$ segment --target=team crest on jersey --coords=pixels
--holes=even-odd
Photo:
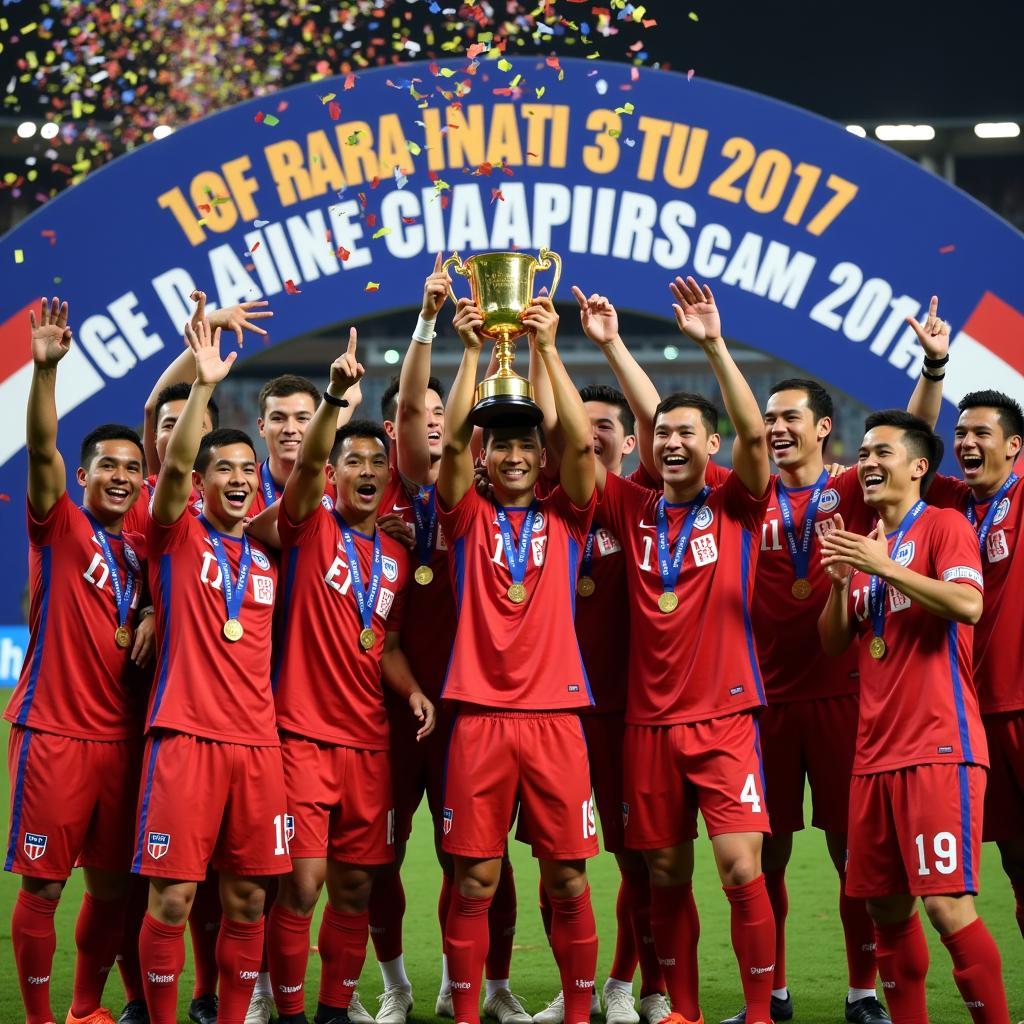
[[[448,807],[443,807],[443,821],[442,828],[445,835],[449,834],[451,830],[453,822],[453,809]]]
[[[910,540],[903,543],[895,552],[892,557],[895,562],[903,567],[907,567],[913,560],[916,548],[915,541]]]
[[[537,512],[535,516],[533,531],[535,534],[543,531],[546,524],[545,518],[542,512]]]
[[[1010,507],[1010,496],[1005,496],[998,505],[993,519],[993,524],[998,524],[1005,518],[1009,511]]]
[[[329,496],[325,494],[321,499],[321,504],[328,512],[332,512],[335,506],[333,500]]]
[[[700,530],[707,529],[711,524],[713,520],[713,513],[709,506],[705,505],[701,507],[694,520],[694,528]]]
[[[151,858],[156,859],[162,858],[168,851],[170,843],[170,833],[154,832],[148,832],[147,843],[147,851]]]
[[[828,488],[820,495],[818,510],[824,513],[830,513],[840,504],[840,497],[838,491],[833,488]]]
[[[141,572],[141,564],[136,554],[130,544],[124,542],[123,546],[124,556],[127,563],[132,572],[137,574]]]
[[[395,559],[387,556],[382,556],[382,572],[385,578],[391,582],[397,581],[398,575],[398,564]]]
[[[30,860],[35,861],[42,857],[46,850],[48,837],[44,835],[26,832],[24,838],[23,845],[23,849],[26,855]]]
[[[254,547],[251,548],[252,556],[252,560],[255,565],[262,570],[267,571],[270,569],[270,563],[268,557],[260,550]]]
[[[629,809],[629,805],[627,802],[623,802],[621,806],[622,806],[622,810],[623,824],[624,827],[628,825]]]
[[[295,836],[295,820],[294,815],[286,814],[285,817],[285,837],[286,845],[291,843]]]

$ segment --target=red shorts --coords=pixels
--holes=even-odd
[[[803,830],[804,779],[809,780],[813,801],[812,826],[828,832],[845,834],[848,820],[849,790],[857,734],[859,699],[856,695],[768,704],[758,722],[764,757],[765,788],[772,827],[776,834]]]
[[[536,858],[557,861],[585,859],[599,853],[586,744],[578,715],[566,713],[492,712],[461,711],[456,718],[449,743],[442,825],[442,847],[448,853],[471,858],[501,858],[517,806]]]
[[[623,814],[626,846],[631,849],[666,849],[697,837],[696,817],[699,808],[710,836],[747,832],[770,833],[756,721],[751,713],[741,713],[706,721],[665,726],[626,725],[624,748],[625,769]]]
[[[334,861],[363,865],[385,864],[394,860],[394,824],[389,757],[388,751],[373,751],[320,742],[292,735],[282,737],[282,755],[289,812],[294,820],[294,834],[290,839],[289,849],[293,858],[329,858]]]
[[[423,740],[417,741],[416,734],[421,724],[410,711],[406,703],[399,708],[389,709],[391,774],[395,815],[395,841],[402,843],[407,842],[411,834],[413,818],[425,793],[435,828],[440,831],[446,754],[452,724],[450,715],[442,708],[436,707],[437,718],[434,731]]]
[[[208,865],[246,878],[282,874],[290,871],[288,821],[280,748],[231,744],[168,731],[148,738],[144,755],[142,786],[139,796],[137,836],[132,870],[143,875],[186,881],[201,881],[206,877]]]
[[[623,818],[624,735],[625,729],[624,713],[586,714],[580,716],[587,745],[594,798],[599,815],[604,849],[614,854],[622,853],[625,849]]]
[[[9,838],[5,869],[29,877],[58,880],[68,879],[75,865],[123,873],[130,869],[134,836],[134,805],[137,799],[141,748],[141,740],[98,741],[82,740],[12,725],[9,733],[8,760],[11,785]]]
[[[981,842],[981,828],[986,771],[982,767],[953,764],[924,764],[887,772],[853,776],[851,783],[846,893],[855,897],[949,895],[977,892]]]
[[[990,764],[985,799],[983,839],[987,841],[1005,841],[1024,838],[1024,710],[984,716],[983,721],[988,741]]]

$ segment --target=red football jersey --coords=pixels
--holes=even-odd
[[[279,487],[270,475],[269,470],[269,461],[265,460],[260,465],[258,471],[259,483],[254,500],[247,514],[248,519],[254,518],[266,509],[276,503],[281,497],[283,493],[283,487]],[[335,495],[335,488],[327,478],[327,469],[325,465],[324,494],[324,505],[329,511],[333,506]],[[270,501],[271,492],[273,496]]]
[[[158,662],[147,718],[148,729],[166,729],[225,742],[258,746],[278,744],[270,676],[271,636],[278,573],[276,563],[263,547],[250,540],[252,561],[239,618],[245,634],[234,643],[225,638],[222,631],[227,614],[217,557],[202,520],[184,511],[177,521],[167,527],[150,518],[148,536],[150,586],[157,617]],[[234,581],[237,577],[242,550],[241,539],[220,534]]]
[[[145,537],[147,533],[151,507],[155,490],[157,475],[153,474],[146,478],[142,487],[140,495],[126,515],[124,521],[124,529],[137,533]],[[197,516],[201,515],[203,510],[203,498],[202,493],[193,487],[188,502],[187,509],[192,515]]]
[[[894,770],[912,765],[945,762],[988,765],[987,748],[972,677],[973,628],[932,615],[891,586],[886,586],[884,634],[886,653],[881,659],[872,658],[868,649],[874,632],[869,606],[870,576],[855,569],[851,577],[848,596],[850,614],[860,636],[860,712],[854,771],[855,775]],[[895,537],[890,536],[890,555],[898,563],[932,579],[951,580],[983,590],[980,555],[975,534],[962,515],[952,510],[928,508],[910,528],[896,551],[891,550]]]
[[[820,496],[809,550],[807,579],[812,591],[804,600],[793,595],[793,585],[797,577],[786,538],[778,496],[782,484],[779,475],[772,474],[768,505],[760,533],[760,545],[751,613],[759,665],[768,703],[856,694],[859,688],[856,644],[838,658],[829,657],[822,651],[816,625],[831,588],[828,576],[821,566],[818,539],[831,525],[831,516],[840,513],[846,529],[865,535],[872,527],[876,517],[862,499],[862,490],[855,471],[850,470],[827,480]],[[816,485],[785,489],[792,513],[796,541],[799,549],[804,518]],[[721,483],[729,473],[721,467],[708,465],[707,482],[713,485]]]
[[[1015,598],[1024,593],[1024,555],[1016,557],[1016,543],[1024,530],[1024,485],[1018,480],[1001,499],[985,540],[985,549],[981,556],[986,596],[985,607],[981,620],[974,628],[974,679],[982,714],[1024,710],[1024,680],[1021,676],[1021,666],[1024,662],[1024,634],[1018,617],[1019,606]],[[933,481],[927,495],[929,503],[966,513],[971,491],[961,479],[938,475]],[[990,502],[976,506],[976,530],[980,528],[989,510]]]
[[[278,725],[282,730],[324,742],[372,750],[386,750],[390,744],[381,673],[381,660],[386,632],[400,629],[403,594],[409,575],[408,553],[402,545],[381,533],[382,573],[372,621],[377,643],[367,651],[358,642],[363,626],[354,592],[341,531],[334,513],[321,505],[300,524],[290,521],[282,504],[277,521],[282,545],[282,577],[284,585],[278,659],[273,676]],[[364,589],[369,585],[374,548],[372,537],[352,531]]]
[[[525,576],[526,598],[520,605],[512,602],[507,593],[513,581],[506,560],[495,506],[472,489],[450,510],[445,510],[439,500],[439,516],[450,553],[450,570],[455,591],[458,619],[454,648],[442,694],[443,698],[489,707],[534,710],[576,708],[593,703],[575,634],[573,619],[577,568],[593,514],[594,500],[585,509],[576,508],[560,486],[548,497],[537,498],[534,528],[526,558]],[[527,508],[505,508],[514,542],[517,546]]]
[[[9,721],[34,729],[82,739],[115,740],[128,738],[138,732],[129,666],[129,648],[118,647],[114,636],[119,623],[108,565],[89,519],[65,492],[42,520],[27,506],[29,540],[30,638],[19,680],[3,716]],[[140,590],[144,582],[145,538],[127,531],[123,535],[106,534],[123,584],[127,581],[127,569],[130,564],[136,580],[127,625],[134,629]]]
[[[627,724],[664,725],[708,720],[764,704],[764,693],[756,657],[750,611],[758,552],[758,539],[768,496],[753,498],[734,473],[711,491],[696,518],[675,590],[680,605],[673,613],[663,614],[657,604],[663,588],[659,570],[656,522],[660,493],[609,475],[596,517],[621,540],[630,592],[631,634]],[[673,550],[690,505],[667,505],[670,546]]]

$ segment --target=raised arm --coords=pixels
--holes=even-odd
[[[675,300],[673,308],[680,331],[700,346],[704,352],[719,384],[726,410],[736,432],[733,450],[733,468],[749,492],[759,497],[765,493],[770,477],[768,450],[762,412],[747,382],[730,354],[722,337],[720,317],[711,289],[707,285],[701,286],[691,277],[685,279],[677,276],[669,286]]]
[[[58,417],[55,398],[57,365],[70,349],[72,341],[72,330],[67,326],[68,304],[53,298],[49,305],[45,296],[41,302],[38,323],[34,311],[29,312],[33,369],[27,409],[26,445],[28,460],[28,500],[35,515],[43,519],[66,491],[66,471],[63,459],[57,447]]]
[[[941,409],[943,385],[950,341],[950,325],[937,317],[938,297],[931,296],[928,315],[923,325],[910,316],[905,320],[913,329],[925,353],[922,371],[907,407],[908,411],[926,421],[933,429],[937,423]]]
[[[186,508],[192,490],[192,472],[202,437],[204,416],[210,399],[217,384],[226,377],[237,356],[235,352],[222,359],[220,355],[220,328],[211,332],[208,322],[202,320],[195,330],[190,322],[185,328],[185,340],[193,354],[196,370],[196,377],[184,409],[171,434],[153,496],[152,515],[159,522],[167,526],[177,521]]]
[[[551,385],[555,410],[564,440],[559,477],[563,489],[577,507],[584,507],[589,504],[595,490],[595,461],[593,453],[593,431],[580,395],[569,376],[556,349],[556,337],[559,318],[549,297],[534,299],[521,318],[533,335],[533,344],[544,365]]]
[[[404,478],[419,486],[429,482],[430,466],[430,454],[426,434],[426,415],[424,397],[428,387],[431,367],[431,349],[436,319],[447,297],[451,277],[441,269],[443,256],[438,252],[431,274],[426,278],[419,320],[402,365],[397,402],[396,428],[398,469]]]
[[[320,504],[324,491],[324,472],[337,433],[338,406],[327,400],[346,401],[345,395],[348,389],[358,384],[365,372],[356,355],[357,331],[352,326],[346,351],[331,364],[327,391],[306,427],[301,443],[294,468],[287,482],[281,499],[288,517],[293,522],[301,522],[310,516]]]
[[[454,324],[464,345],[463,357],[446,405],[443,449],[437,485],[439,494],[445,506],[451,508],[461,500],[473,484],[474,479],[472,446],[473,426],[469,420],[469,414],[472,409],[482,341],[476,330],[484,324],[482,312],[470,299],[460,299],[457,304]]]

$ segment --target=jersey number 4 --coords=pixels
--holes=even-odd
[[[750,804],[752,813],[756,814],[760,814],[762,810],[762,803],[760,795],[757,788],[754,774],[748,774],[740,795],[740,802]]]

